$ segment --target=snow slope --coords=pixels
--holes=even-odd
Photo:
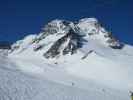
[[[97,100],[97,99],[102,100],[125,100],[129,99],[129,91],[133,90],[133,58],[133,47],[126,44],[122,43],[118,40],[99,23],[97,19],[93,18],[87,18],[79,20],[78,22],[73,22],[62,20],[54,20],[47,24],[44,28],[42,32],[36,35],[30,35],[19,41],[18,41],[12,45],[12,49],[9,52],[8,56],[5,60],[1,59],[0,61],[5,62],[0,66],[4,66],[7,70],[1,70],[8,75],[7,71],[11,70],[11,75],[10,73],[8,80],[13,79],[14,75],[19,78],[18,79],[19,82],[22,79],[18,77],[27,78],[24,82],[24,87],[30,88],[29,86],[36,89],[34,91],[42,91],[37,94],[37,98],[31,98],[31,100],[42,100],[42,98],[58,100],[65,100],[63,99],[70,100],[86,100],[90,99]],[[36,83],[35,86],[30,83]],[[14,83],[19,85],[22,83]],[[31,91],[30,95],[34,94]],[[23,97],[27,94],[25,94],[21,97]]]
[[[90,85],[88,89],[86,89],[80,88],[75,86],[75,84],[71,85],[72,84],[66,85],[60,84],[47,79],[47,78],[37,75],[34,74],[30,75],[26,72],[21,72],[23,71],[17,68],[19,67],[8,58],[4,57],[6,58],[4,59],[0,56],[0,96],[0,100],[86,100],[90,99],[97,100],[125,100],[128,98],[128,94],[123,93],[125,92],[120,92],[116,90],[109,89],[104,87],[100,87],[97,85],[90,84],[88,81],[89,86]],[[68,80],[73,79],[69,77]],[[82,78],[80,81],[78,82],[82,82]],[[74,78],[77,81],[79,80],[75,78]],[[29,67],[31,66],[26,66]],[[84,85],[83,83],[82,85]]]

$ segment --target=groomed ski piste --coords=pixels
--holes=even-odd
[[[103,37],[102,33],[107,34],[107,32],[99,25],[100,29],[94,26],[97,20],[93,18],[88,18],[80,20],[78,24],[74,25],[70,22],[69,27],[73,28],[78,26],[80,30],[76,31],[78,33],[79,31],[81,37],[85,35],[83,39],[88,42],[84,42],[82,47],[78,48],[74,54],[70,54],[72,48],[69,48],[69,53],[64,55],[63,52],[64,48],[68,47],[69,44],[73,43],[71,47],[79,41],[72,38],[65,38],[65,42],[60,41],[60,44],[56,43],[67,33],[69,29],[65,28],[65,33],[64,29],[58,28],[58,33],[54,34],[48,35],[44,38],[42,38],[42,32],[38,35],[29,35],[24,39],[14,44],[13,46],[18,47],[8,52],[8,56],[3,55],[3,52],[5,55],[5,51],[1,52],[0,57],[0,100],[130,100],[130,95],[129,91],[133,91],[133,55],[132,50],[133,52],[133,47],[129,45],[125,44],[123,48],[119,49],[115,49],[111,48],[112,46],[119,47],[119,42],[116,41],[110,44],[106,42],[107,39]],[[54,44],[59,45],[58,51],[60,52],[58,55],[52,54],[54,52],[49,48],[54,47]],[[56,27],[60,27],[59,21],[62,24],[60,20],[56,20],[51,23]],[[100,34],[95,34],[87,37],[86,33],[93,33],[95,29]],[[37,50],[34,50],[40,46],[42,47]],[[45,54],[49,54],[48,56]],[[34,41],[37,40],[37,42]],[[54,48],[57,49],[57,47]]]

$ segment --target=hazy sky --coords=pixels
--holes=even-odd
[[[123,42],[125,42],[133,45],[133,31],[132,33],[133,25],[133,0],[0,0],[0,41],[8,41],[13,42],[24,37],[25,35],[39,33],[41,28],[49,21],[55,19],[63,19],[75,21],[81,18],[88,17],[95,17],[108,29],[106,30],[112,31],[115,36]]]

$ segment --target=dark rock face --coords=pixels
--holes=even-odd
[[[109,46],[113,49],[121,49],[125,46],[123,45],[125,44],[121,43],[119,45],[113,46]]]
[[[59,21],[58,26],[56,20],[55,22],[52,22],[45,26],[47,27],[44,28],[44,32],[46,36],[50,34],[60,34],[59,31],[60,30],[62,30],[66,32],[64,36],[59,39],[52,45],[48,51],[44,53],[44,57],[49,58],[53,58],[57,56],[62,53],[64,55],[69,54],[73,55],[72,54],[76,53],[77,50],[83,46],[84,42],[86,42],[88,41],[82,38],[86,35],[84,35],[80,32],[80,28],[75,25],[77,24],[73,23],[73,26],[71,26],[69,21]],[[104,37],[109,39],[105,42],[107,42],[110,48],[115,49],[122,49],[124,46],[125,45],[121,43],[116,39],[114,37],[112,34],[113,33],[109,33],[104,36]],[[94,33],[89,33],[89,36],[95,35],[95,33],[94,35],[95,31],[94,29]],[[65,48],[61,48],[64,44],[65,44]],[[101,26],[97,23],[98,25],[95,26],[99,27]],[[96,34],[100,34],[98,33],[96,33]],[[66,43],[67,43],[66,45],[65,43]]]
[[[122,49],[124,46],[124,44],[119,42],[115,37],[114,39],[114,35],[113,37],[112,33],[108,33],[108,34],[109,35],[104,37],[109,37],[109,40],[106,42],[110,44],[109,46],[113,49]]]
[[[87,42],[81,37],[83,36],[81,36],[76,33],[71,29],[69,32],[70,33],[68,33],[63,37],[56,41],[52,46],[44,55],[46,58],[51,58],[49,57],[53,58],[60,54],[62,51],[63,55],[70,53],[72,54],[76,53],[77,49],[81,48],[83,44],[83,42]],[[64,50],[60,50],[60,48],[69,38],[69,41],[67,45],[66,44],[65,48],[62,49]]]
[[[11,49],[11,46],[9,42],[1,41],[0,44],[0,49]]]
[[[55,20],[47,24],[43,30],[45,33],[46,34],[53,34],[58,33],[60,29],[63,30],[68,30],[66,29],[70,27],[69,26],[70,22],[63,20],[58,20],[60,21]]]

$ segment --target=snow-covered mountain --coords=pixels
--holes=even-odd
[[[49,23],[44,27],[43,32],[42,32],[38,35],[30,35],[26,37],[22,40],[16,42],[12,47],[12,52],[17,52],[17,53],[25,51],[28,47],[29,46],[33,45],[32,47],[34,51],[37,51],[43,49],[44,51],[44,56],[47,58],[52,57],[52,58],[62,54],[64,55],[69,53],[73,54],[78,50],[84,48],[84,46],[86,46],[92,44],[88,42],[93,41],[94,41],[96,45],[97,43],[100,45],[114,49],[121,49],[125,46],[113,37],[111,33],[106,31],[95,18],[84,18],[86,19],[82,19],[77,22],[73,22],[62,20],[54,20]],[[88,50],[87,50],[88,52],[90,51]],[[46,51],[48,52],[45,52]]]
[[[59,83],[64,91],[65,95],[69,95],[71,99],[68,100],[82,100],[83,97],[85,97],[85,100],[91,99],[96,100],[122,100],[129,99],[129,91],[133,90],[133,48],[132,46],[125,44],[115,38],[112,33],[107,31],[100,23],[97,19],[93,18],[85,18],[75,22],[68,21],[62,20],[57,19],[50,22],[46,25],[39,34],[26,36],[25,38],[14,43],[8,53],[8,61],[12,62],[13,65],[9,63],[10,66],[15,66],[16,71],[22,72],[27,75],[31,75],[33,77],[41,79],[49,80],[51,85],[51,82],[56,82],[55,87]],[[75,93],[71,95],[67,92],[69,91],[73,91],[74,93],[74,89],[82,92],[76,92],[76,96],[78,95],[80,99],[73,97]],[[43,83],[48,83],[45,81],[40,84],[39,89]],[[90,94],[86,98],[86,93]],[[44,91],[42,92],[46,93],[50,91]],[[40,95],[40,98],[43,96],[45,95]],[[91,95],[95,93],[97,95]],[[69,90],[67,91],[67,86]],[[59,93],[60,89],[59,88],[58,94]],[[54,100],[59,100],[58,98]],[[82,96],[79,94],[83,94]],[[53,92],[56,93],[56,91]]]
[[[72,22],[64,20],[54,20],[50,22],[44,27],[42,32],[38,34],[34,35],[29,35],[27,36],[22,40],[17,41],[16,43],[12,45],[12,48],[9,54],[9,56],[11,56],[15,57],[15,56],[28,59],[28,58],[32,60],[33,58],[37,57],[37,59],[41,59],[42,58],[45,63],[56,67],[59,66],[64,70],[71,74],[88,79],[89,78],[103,82],[103,79],[106,85],[112,86],[112,84],[115,84],[117,88],[121,85],[119,84],[123,85],[123,88],[130,88],[130,85],[132,85],[133,79],[131,76],[133,63],[133,55],[132,50],[133,52],[133,47],[126,44],[122,43],[118,40],[109,32],[103,27],[100,24],[97,19],[93,18],[85,18],[76,22]],[[112,80],[112,83],[108,82]]]

